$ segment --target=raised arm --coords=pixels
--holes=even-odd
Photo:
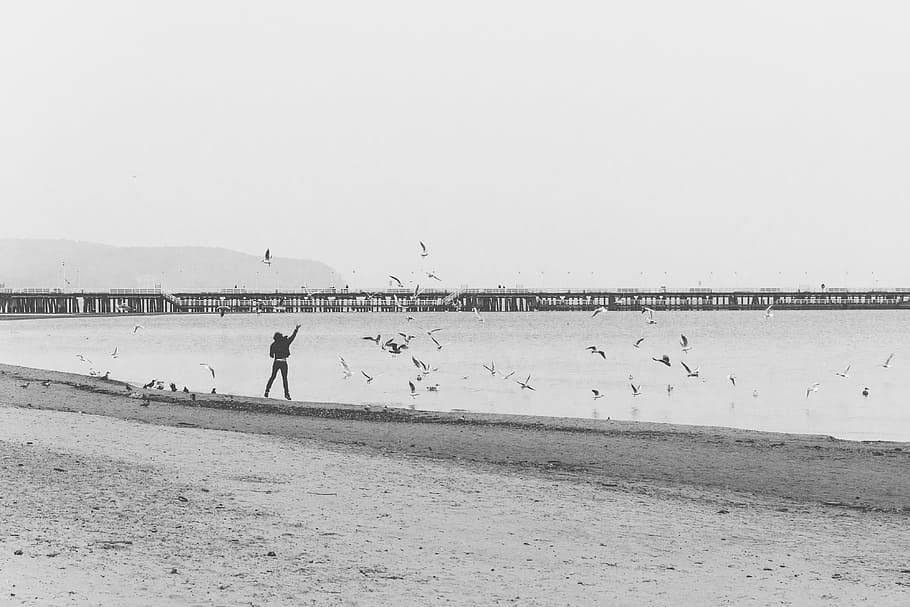
[[[288,345],[289,345],[293,342],[297,335],[299,329],[301,325],[297,324],[294,330],[288,339]]]

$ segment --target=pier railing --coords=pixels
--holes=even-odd
[[[164,292],[158,289],[114,289],[104,292],[71,292],[58,289],[0,289],[0,315],[57,315],[199,313],[409,312],[477,310],[482,312],[541,311],[591,311],[600,308],[610,311],[640,310],[645,307],[657,310],[762,310],[770,306],[778,310],[910,309],[910,288],[859,290],[832,288],[824,290],[784,290],[773,288],[722,290],[695,288],[681,290],[621,288],[550,288],[546,289],[502,288],[489,289],[475,288],[413,290],[409,289],[336,289],[331,287],[316,290],[272,291],[253,291],[234,289],[209,292]]]

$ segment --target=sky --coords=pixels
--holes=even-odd
[[[605,287],[751,287],[804,285],[910,287],[910,266],[903,257],[910,215],[910,7],[900,2],[777,1],[747,2],[472,1],[192,2],[15,2],[0,6],[0,238],[65,238],[117,245],[198,245],[324,261],[361,288],[386,286],[388,273],[427,281],[424,272],[438,273],[444,286]],[[421,259],[418,241],[426,242],[431,255]]]

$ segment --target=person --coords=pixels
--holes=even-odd
[[[269,352],[270,357],[274,359],[271,374],[266,386],[264,396],[268,397],[272,384],[275,379],[278,372],[281,372],[285,398],[291,400],[287,379],[288,369],[287,359],[290,355],[290,346],[296,336],[301,325],[297,324],[294,330],[290,336],[284,336],[279,332],[275,332]]]

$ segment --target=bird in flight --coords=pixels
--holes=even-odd
[[[596,389],[592,389],[593,397],[594,400],[596,400],[604,397],[604,395],[600,393],[600,391]]]
[[[596,346],[590,346],[585,349],[589,351],[593,354],[597,354],[601,355],[604,360],[606,358],[605,353]]]
[[[491,361],[490,367],[485,364],[481,365],[492,375],[490,376],[494,376],[496,375],[495,366],[495,361]]]
[[[681,334],[680,341],[681,348],[684,353],[686,353],[693,348],[689,344],[688,338],[683,334]]]
[[[396,282],[398,287],[399,288],[403,288],[404,286],[400,279],[393,275],[389,275],[389,278]]]
[[[436,346],[438,351],[443,349],[443,347],[439,341],[433,336],[431,335],[430,337],[433,342]]]
[[[362,375],[365,377],[366,381],[367,384],[371,383],[375,378],[372,376],[368,375],[365,371],[361,370]]]
[[[428,255],[427,247],[425,245],[422,241],[418,241],[421,248],[421,257],[426,258]]]
[[[772,309],[774,304],[770,304],[765,310],[764,314],[764,318],[771,319],[774,315]]]
[[[821,384],[818,381],[814,383],[806,389],[806,397],[807,399],[812,392],[817,392],[819,389]]]
[[[76,357],[81,361],[87,364],[92,365],[93,365],[92,361],[81,354],[77,354]]]
[[[535,389],[529,384],[531,375],[529,374],[526,379],[522,382],[521,380],[516,380],[516,382],[520,385],[522,390],[527,389],[534,391]]]
[[[699,377],[699,369],[697,366],[693,371],[684,361],[680,361],[686,372],[688,377]]]
[[[135,334],[140,330],[145,328],[142,325],[136,324],[133,329],[133,334]]]
[[[891,353],[886,360],[881,366],[884,368],[888,368],[892,367],[891,362],[894,356],[894,353]]]
[[[862,391],[862,395],[865,397],[868,397],[870,392],[868,387],[864,387]]]
[[[483,318],[476,307],[473,308],[473,313],[476,320],[480,322],[484,322]]]
[[[642,313],[647,313],[648,317],[646,320],[646,324],[657,324],[657,322],[654,318],[654,310],[647,307],[642,307]]]
[[[419,394],[416,390],[415,386],[414,386],[413,382],[409,381],[410,395],[412,399],[417,397]]]
[[[433,279],[434,279],[441,282],[441,278],[434,272],[427,272],[426,274],[428,278]]]
[[[848,378],[851,365],[849,365],[842,371],[836,372],[835,375],[839,377],[846,378]]]
[[[339,356],[339,360],[341,365],[343,369],[343,379],[349,379],[353,375],[347,363],[343,357]]]
[[[667,394],[668,398],[670,397],[673,390],[675,389],[673,385],[669,384],[667,384]]]
[[[672,366],[671,365],[670,357],[668,355],[664,354],[661,358],[652,357],[652,360],[659,363],[663,364],[668,367]]]
[[[607,308],[604,306],[599,306],[594,310],[592,314],[592,318],[603,312],[607,312]]]
[[[366,336],[361,338],[361,339],[370,341],[374,342],[378,347],[380,344],[381,334],[376,334],[378,335],[374,338],[375,337]]]
[[[633,396],[638,396],[641,394],[640,387],[630,383],[631,388],[633,393]]]
[[[116,345],[115,347],[111,353],[110,356],[113,358],[117,358],[119,355],[118,348]]]
[[[728,380],[731,381],[732,385],[735,387],[736,383],[736,379],[735,375],[731,373],[727,377]]]
[[[643,342],[645,338],[644,337],[640,337],[633,345],[633,347],[638,348],[639,348],[641,343]]]
[[[215,378],[215,371],[209,364],[205,363],[199,363],[199,364],[208,370],[211,374],[213,379]]]
[[[264,255],[263,259],[261,261],[266,264],[270,266],[272,261],[272,259],[269,248],[267,248]]]

